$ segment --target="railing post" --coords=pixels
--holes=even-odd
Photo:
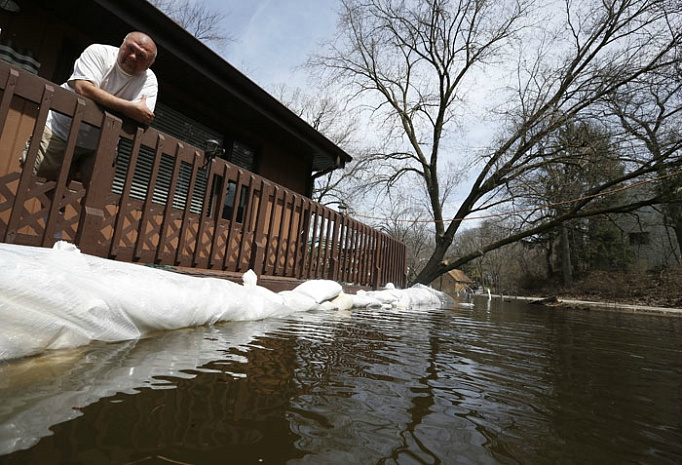
[[[211,190],[211,186],[215,179],[217,167],[212,159],[207,166],[207,178],[208,180],[202,204],[202,209],[198,220],[199,222],[192,262],[192,267],[205,268],[209,268],[211,257],[210,257],[213,242],[210,236],[207,243],[204,239],[207,234],[206,230],[211,227],[208,208],[212,194]],[[202,159],[206,160],[205,155]],[[205,261],[202,255],[205,255]]]
[[[172,211],[174,204],[181,164],[180,157],[185,148],[183,143],[178,143],[175,147],[175,157],[173,167],[173,172],[169,189],[169,195],[164,210],[162,223],[160,229],[158,246],[154,260],[155,264],[164,263],[164,259],[169,264],[175,264],[175,260],[167,257],[171,254],[166,254],[169,233],[172,222]],[[192,203],[189,199],[187,203]],[[178,249],[181,247],[178,245]]]
[[[5,84],[4,82],[2,99],[0,101],[0,134],[2,134],[12,102],[17,84],[19,79],[19,74],[17,70],[10,68]]]
[[[156,136],[155,153],[145,200],[143,204],[141,217],[139,223],[138,232],[135,244],[133,247],[133,257],[135,261],[141,260],[145,255],[154,257],[156,253],[150,245],[149,252],[145,250],[145,242],[149,240],[147,232],[147,228],[152,216],[152,208],[155,190],[157,183],[160,163],[165,142],[165,136],[159,132]]]
[[[287,239],[285,257],[282,275],[287,276],[296,276],[297,265],[298,261],[298,247],[300,232],[298,228],[300,219],[303,214],[303,198],[295,194],[292,198],[292,205]],[[297,206],[300,202],[300,213],[297,216]]]
[[[251,247],[250,268],[259,276],[263,273],[265,256],[265,250],[267,241],[264,233],[266,221],[266,213],[268,209],[270,196],[273,188],[271,184],[267,183],[261,179],[260,188],[260,197],[255,225],[254,224],[253,239]]]
[[[314,215],[311,231],[312,233],[310,243],[310,250],[307,257],[307,268],[305,269],[305,273],[302,277],[305,279],[310,279],[313,277],[314,267],[314,259],[316,255],[316,243],[318,240],[318,225],[320,222],[320,217],[318,205],[310,203],[310,209],[311,215]],[[307,251],[308,249],[308,243],[304,244],[304,245]]]
[[[344,215],[342,219],[342,230],[343,238],[340,244],[341,253],[340,260],[340,272],[339,279],[344,282],[350,282],[350,270],[351,258],[350,247],[352,236],[350,221],[348,217]]]
[[[229,184],[229,166],[225,163],[222,168],[220,177],[222,180],[219,188],[219,192],[214,192],[212,200],[213,208],[213,237],[209,255],[208,268],[222,268],[222,260],[218,259],[220,249],[219,244],[219,240],[222,233],[221,226],[223,220],[222,216]],[[206,188],[213,192],[218,186],[216,180],[219,176],[215,176]],[[226,241],[224,253],[228,253],[228,245]]]
[[[82,98],[78,98],[73,112],[70,132],[66,141],[66,145],[61,166],[52,195],[51,203],[48,209],[48,215],[46,223],[45,230],[41,244],[43,246],[51,246],[54,242],[54,236],[56,232],[56,219],[59,215],[59,210],[65,205],[62,205],[67,189],[68,180],[80,127],[84,111],[86,107],[86,102]]]
[[[198,150],[195,150],[192,161],[192,172],[186,198],[185,208],[182,217],[181,225],[178,238],[178,245],[175,254],[174,265],[183,265],[187,262],[190,263],[192,259],[188,258],[193,255],[190,250],[188,235],[191,213],[192,201],[194,194],[199,167],[199,163],[205,159]],[[199,215],[199,221],[201,221],[201,215]],[[195,249],[199,246],[196,244]]]
[[[268,228],[264,243],[263,269],[262,273],[268,275],[272,275],[272,266],[268,266],[272,258],[272,247],[277,237],[275,230],[275,225],[276,221],[280,216],[278,213],[278,200],[280,192],[280,188],[276,185],[272,185],[271,187],[272,195],[271,193],[272,201],[268,200],[269,210],[270,211]],[[273,261],[277,260],[276,254]],[[280,217],[280,225],[282,221]],[[283,208],[281,213],[283,213]]]
[[[25,169],[22,170],[13,206],[4,238],[0,238],[3,241],[7,243],[14,243],[16,238],[24,209],[24,205],[28,196],[29,189],[32,183],[33,169],[42,137],[45,124],[54,94],[54,87],[49,85],[45,85],[42,90],[42,94],[39,113],[36,119],[26,159],[24,162]],[[5,90],[5,93],[15,91],[17,75],[15,70],[11,70],[10,78],[8,84],[9,88]]]
[[[374,277],[373,288],[377,290],[382,283],[382,266],[381,262],[382,258],[382,250],[383,244],[382,235],[375,232],[375,247],[376,247],[374,259]]]
[[[225,246],[225,250],[222,268],[227,270],[230,265],[229,261],[231,242],[237,234],[236,230],[237,228],[236,224],[239,217],[239,206],[242,201],[243,178],[245,175],[242,169],[237,169],[236,173],[235,188],[235,193],[232,202],[232,209],[230,217]],[[237,249],[237,256],[241,257],[241,240],[239,240],[236,245]],[[232,269],[239,269],[239,265],[238,260],[233,263]],[[242,224],[242,238],[244,231],[242,222]],[[226,183],[230,180],[226,178]]]
[[[302,279],[307,278],[304,271],[307,254],[307,246],[311,212],[311,201],[306,198],[302,198],[301,203],[295,247],[294,264],[293,276],[298,279]]]
[[[328,278],[334,281],[338,281],[339,277],[339,251],[340,235],[341,231],[340,224],[343,220],[343,215],[334,212],[334,223],[332,235],[330,265],[330,272]]]
[[[274,276],[278,275],[280,271],[280,259],[284,258],[281,269],[286,270],[286,254],[283,256],[283,246],[286,242],[282,239],[285,237],[285,222],[288,210],[287,208],[289,196],[289,192],[284,189],[283,196],[279,227],[277,237],[277,243],[275,253],[274,251],[275,257],[272,270]],[[294,200],[292,197],[292,211],[290,216],[290,220],[293,221],[294,212],[293,211]],[[290,237],[287,237],[287,241],[290,241]]]
[[[122,124],[122,120],[105,111],[104,120],[97,149],[95,155],[92,178],[86,192],[76,237],[76,243],[82,252],[94,255],[99,255],[101,231],[104,223],[104,210],[106,206],[107,198],[112,188],[115,170],[115,157],[119,134]]]

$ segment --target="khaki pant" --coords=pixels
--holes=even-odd
[[[64,158],[66,147],[66,142],[55,134],[46,126],[43,135],[35,162],[33,173],[38,176],[44,177],[49,180],[57,180]],[[74,179],[82,181],[87,186],[91,178],[94,162],[94,150],[75,146],[75,148],[68,179]],[[29,138],[23,151],[20,160],[21,166],[24,167],[31,138]]]

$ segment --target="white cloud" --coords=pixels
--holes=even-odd
[[[331,37],[335,29],[338,0],[254,0],[246,2],[242,0],[206,0],[210,7],[228,14],[225,24],[231,34],[237,40],[224,55],[227,60],[262,87],[270,88],[276,84],[303,85],[305,78],[304,73],[295,68],[301,65],[309,54],[315,51],[320,41]]]

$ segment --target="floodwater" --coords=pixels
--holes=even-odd
[[[682,317],[532,307],[523,303],[480,300],[473,308],[388,310],[320,311],[257,322],[238,322],[159,334],[146,339],[117,344],[94,344],[77,350],[63,351],[0,367],[0,464],[454,464],[682,464]]]

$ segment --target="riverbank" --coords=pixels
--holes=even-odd
[[[620,270],[616,271],[593,271],[567,285],[555,280],[538,279],[529,286],[520,288],[512,292],[522,295],[521,299],[528,301],[541,300],[549,296],[556,298],[557,302],[547,302],[546,305],[562,306],[583,309],[598,309],[639,313],[649,313],[682,316],[682,268],[667,268],[662,270],[649,272]]]
[[[502,296],[506,300],[522,300],[544,306],[589,310],[600,310],[624,312],[644,314],[656,314],[670,316],[678,316],[682,317],[682,308],[678,308],[654,306],[649,306],[638,304],[630,304],[610,301],[606,302],[592,301],[560,297],[560,296],[548,298],[521,296]]]

